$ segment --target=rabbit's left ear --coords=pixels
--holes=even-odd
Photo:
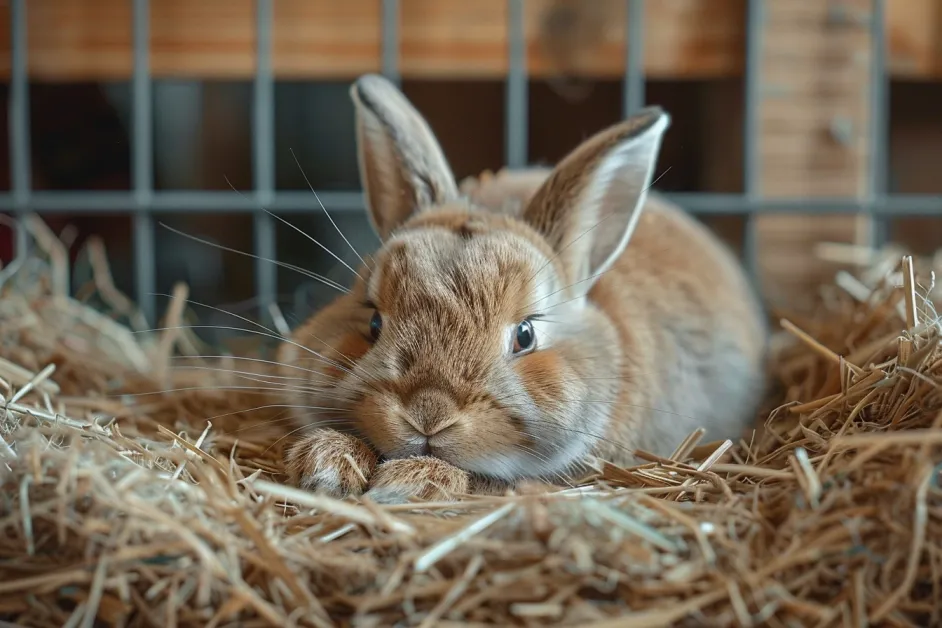
[[[356,80],[350,90],[356,113],[356,133],[360,175],[370,216],[377,233],[383,240],[414,213],[456,198],[458,193],[454,176],[438,142],[426,121],[396,86],[380,75],[368,74]]]
[[[664,134],[670,124],[670,116],[660,107],[652,106],[588,139],[563,159],[533,197],[522,217],[548,241],[567,270],[571,282],[580,282],[578,292],[585,294],[594,284],[597,276],[606,271],[627,246],[644,206]]]

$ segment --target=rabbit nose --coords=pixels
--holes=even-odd
[[[404,419],[408,423],[417,431],[426,437],[430,437],[446,429],[458,421],[459,415],[456,405],[449,395],[445,392],[433,389],[423,389],[413,394],[408,402]]]

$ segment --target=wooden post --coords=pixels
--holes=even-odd
[[[767,2],[762,65],[763,94],[759,105],[760,187],[762,196],[776,198],[865,197],[869,180],[871,76],[870,0],[829,1],[823,2]],[[758,218],[758,245],[763,284],[769,287],[769,298],[787,300],[794,294],[806,294],[820,281],[829,279],[835,268],[814,257],[814,247],[821,241],[866,243],[869,218],[844,215],[769,215]]]

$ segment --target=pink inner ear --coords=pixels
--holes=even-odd
[[[621,254],[630,239],[646,200],[662,138],[670,122],[669,116],[658,107],[651,107],[626,121],[604,130],[582,143],[560,163],[546,182],[535,194],[524,215],[525,219],[543,235],[559,254],[559,258],[575,280],[587,280],[600,274]],[[586,281],[585,289],[590,288],[593,282]]]
[[[414,213],[457,197],[458,191],[449,165],[431,129],[422,116],[392,83],[379,75],[365,75],[356,81],[350,90],[357,114],[357,140],[362,182],[367,194],[371,216],[380,236],[383,240]]]

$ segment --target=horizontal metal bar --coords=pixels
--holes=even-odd
[[[751,212],[794,214],[853,214],[865,212],[869,206],[867,199],[841,198],[752,198],[744,195],[704,193],[660,193],[663,197],[696,214],[747,214]],[[78,214],[133,214],[140,210],[137,197],[129,192],[63,191],[35,192],[30,199],[29,210],[40,212]],[[154,193],[146,210],[158,213],[242,213],[260,211],[256,198],[250,193],[243,194],[224,191],[160,191]],[[888,216],[942,216],[942,195],[896,194],[877,199],[873,206],[874,214]],[[318,200],[308,191],[276,191],[270,210],[288,213],[320,212]],[[362,192],[358,191],[323,191],[316,195],[329,211],[364,211]],[[0,211],[16,210],[17,206],[11,193],[0,194]]]
[[[258,202],[252,192],[240,193],[225,191],[158,191],[151,196],[148,210],[157,213],[242,213],[260,211]],[[136,198],[131,192],[89,191],[50,191],[36,193],[30,198],[29,209],[34,211],[90,214],[135,213],[138,209]],[[265,209],[294,213],[321,211],[317,199],[308,191],[276,192],[272,204]],[[317,196],[327,209],[337,211],[362,210],[364,206],[362,192],[318,192]],[[6,211],[15,208],[11,194],[0,194],[0,210]]]
[[[875,214],[889,216],[942,216],[942,195],[904,194],[888,195],[871,204],[867,199],[844,198],[840,197],[806,198],[765,198],[753,196],[730,194],[690,193],[673,193],[662,195],[691,212],[699,214],[746,214],[754,212],[768,214],[852,214],[865,213],[871,206]]]

